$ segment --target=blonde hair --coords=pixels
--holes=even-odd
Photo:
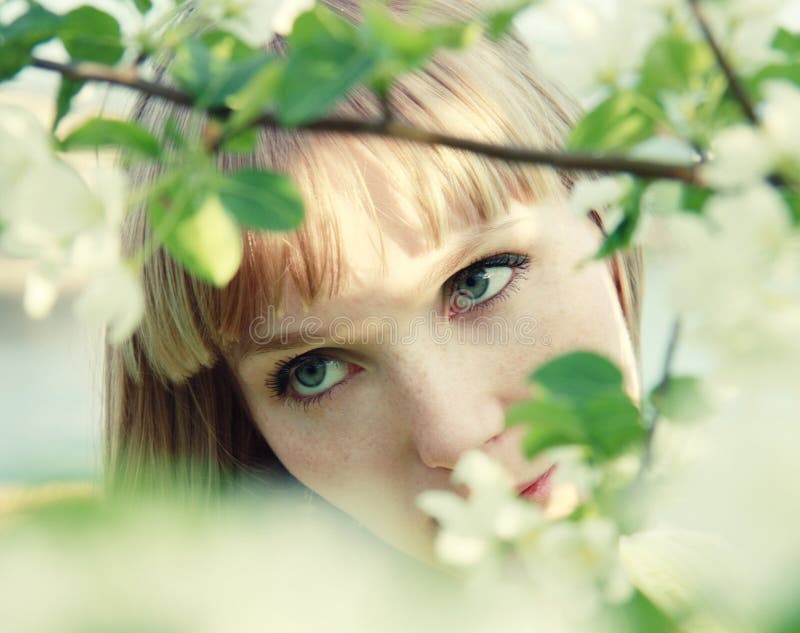
[[[528,203],[567,193],[574,175],[542,167],[508,163],[457,150],[392,139],[264,127],[253,155],[222,154],[218,160],[221,171],[252,164],[286,173],[299,188],[307,210],[302,227],[290,233],[244,233],[244,258],[240,270],[228,286],[219,290],[191,277],[161,249],[146,262],[143,273],[147,313],[133,337],[119,347],[106,346],[105,389],[105,469],[107,483],[116,488],[143,484],[151,471],[182,485],[211,488],[238,474],[281,472],[281,467],[255,426],[225,355],[247,334],[251,319],[268,305],[279,306],[289,287],[306,302],[337,293],[347,282],[347,254],[342,250],[339,217],[344,211],[374,221],[385,211],[376,208],[353,147],[371,153],[392,176],[394,188],[419,214],[429,244],[440,245],[454,218],[474,224],[502,216],[513,198]],[[484,39],[465,51],[438,51],[423,69],[403,76],[393,86],[390,97],[394,119],[419,127],[504,145],[559,149],[580,108],[557,84],[545,80],[532,64],[527,48],[512,30],[496,43]],[[638,357],[641,254],[636,250],[608,259],[633,345]],[[435,0],[414,18],[429,22],[476,18],[476,4],[459,0]],[[376,118],[382,113],[377,99],[366,89],[356,89],[330,114]],[[170,112],[186,127],[193,116],[187,110],[144,99],[139,105],[135,118],[156,130]],[[140,251],[149,233],[145,209],[135,209],[127,217],[123,237],[126,253]],[[355,23],[360,19],[356,0],[326,0],[322,3]],[[407,14],[411,3],[392,1],[391,8],[399,17]],[[145,184],[155,176],[157,166],[134,175]],[[285,42],[277,35],[267,48],[283,54]],[[603,231],[600,216],[592,212],[593,219]]]

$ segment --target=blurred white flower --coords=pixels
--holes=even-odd
[[[252,47],[260,47],[270,40],[276,32],[285,35],[290,32],[295,19],[300,13],[313,7],[316,0],[224,0],[203,0],[197,3],[198,16],[219,28],[229,31]]]
[[[109,326],[109,341],[113,344],[117,344],[130,336],[141,320],[144,310],[144,297],[140,281],[136,273],[127,265],[121,264],[115,267],[98,272],[89,282],[75,303],[74,307],[77,315],[85,322],[100,327]]]
[[[618,555],[618,528],[611,519],[602,517],[591,517],[578,521],[564,521],[549,523],[540,533],[535,546],[522,550],[527,569],[538,591],[544,592],[557,602],[565,604],[572,604],[579,619],[590,619],[604,604],[625,602],[630,596],[633,589],[621,565]],[[569,600],[569,596],[582,596],[580,603]]]
[[[520,28],[540,66],[578,95],[589,98],[605,85],[624,84],[637,71],[645,52],[652,42],[663,30],[666,21],[660,11],[644,6],[637,0],[620,0],[616,2],[592,0],[545,0],[520,17]]]
[[[784,55],[770,46],[778,25],[778,16],[788,0],[730,0],[725,2],[705,2],[702,6],[704,14],[715,37],[721,45],[728,59],[740,73],[749,74],[772,62],[779,62],[784,59]]]
[[[746,187],[760,181],[773,169],[775,161],[775,152],[761,131],[750,126],[743,124],[724,129],[712,139],[710,161],[701,168],[702,176],[705,182],[710,186],[721,189],[732,189]]]
[[[452,492],[440,490],[425,491],[417,499],[417,504],[426,513],[436,518],[440,525],[436,540],[436,553],[442,561],[455,566],[470,566],[481,562],[499,543],[514,541],[542,524],[544,517],[541,509],[518,497],[512,476],[497,462],[478,449],[462,454],[451,477],[454,484],[467,486],[470,498],[466,499]]]
[[[659,245],[668,282],[669,300],[675,312],[684,316],[683,340],[690,345],[697,345],[723,366],[735,367],[746,358],[777,358],[800,348],[800,237],[791,225],[790,213],[781,196],[770,185],[758,184],[747,189],[714,195],[706,204],[703,217],[679,214],[669,218],[666,237]]]
[[[117,341],[127,337],[141,318],[144,302],[138,278],[121,260],[120,226],[125,214],[127,183],[122,173],[116,169],[95,170],[92,187],[71,167],[57,157],[50,145],[50,136],[35,118],[20,108],[0,106],[0,220],[4,226],[0,238],[0,253],[30,259],[35,263],[25,282],[23,305],[29,317],[42,319],[50,312],[58,296],[61,278],[68,273],[87,286],[76,305],[76,312],[91,323],[110,325],[110,340]]]
[[[26,277],[23,298],[23,306],[27,314],[34,319],[41,319],[47,316],[50,312],[58,296],[58,279],[42,270],[37,269],[30,272]]]
[[[761,126],[765,135],[778,155],[779,160],[791,160],[800,162],[800,131],[797,125],[797,117],[800,110],[800,89],[794,84],[787,81],[771,80],[763,85],[764,100],[760,106],[760,112]]]
[[[620,537],[619,550],[620,560],[625,571],[637,588],[666,613],[677,619],[680,630],[689,633],[711,633],[742,630],[735,620],[715,609],[709,609],[717,600],[713,590],[736,575],[737,571],[734,561],[734,552],[729,549],[722,538],[715,534],[684,530],[659,528]],[[727,586],[726,591],[735,591],[735,587]],[[748,596],[740,595],[740,599],[746,600]]]

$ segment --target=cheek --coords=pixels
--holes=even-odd
[[[379,399],[365,403],[348,401],[348,409],[338,405],[334,396],[322,405],[308,410],[263,404],[252,408],[257,426],[277,457],[296,479],[339,506],[343,498],[368,483],[396,479],[392,466],[397,460],[395,455],[399,442],[391,434],[391,428],[398,428],[386,403]]]

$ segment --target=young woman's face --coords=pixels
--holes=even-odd
[[[392,219],[377,225],[342,221],[344,248],[352,275],[346,291],[331,299],[320,300],[305,311],[290,295],[287,313],[280,320],[271,315],[254,323],[251,339],[235,360],[234,367],[255,422],[278,458],[298,480],[399,548],[423,558],[430,557],[434,524],[415,507],[416,495],[430,488],[453,488],[449,476],[461,453],[475,447],[500,460],[521,484],[532,481],[551,465],[540,460],[527,461],[520,450],[522,428],[504,429],[504,415],[511,404],[531,395],[526,376],[542,362],[570,350],[589,349],[606,355],[622,369],[629,394],[638,401],[639,389],[635,359],[614,285],[606,263],[593,261],[578,269],[578,264],[597,249],[603,237],[590,219],[573,215],[565,202],[555,206],[525,206],[515,202],[508,215],[486,226],[455,226],[440,248],[427,249],[418,219],[389,195],[375,203]],[[385,254],[372,246],[381,233]]]

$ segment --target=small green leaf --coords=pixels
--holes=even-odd
[[[73,61],[90,61],[103,64],[114,65],[120,58],[125,49],[122,44],[120,27],[116,19],[112,16],[91,6],[82,6],[64,15],[64,22],[59,34],[64,45]]]
[[[530,401],[514,404],[508,411],[506,421],[507,426],[525,424],[529,429],[522,443],[526,455],[530,457],[545,449],[561,445],[574,444],[587,446],[596,458],[611,459],[643,439],[645,432],[639,411],[624,390],[623,376],[619,369],[607,359],[592,352],[576,351],[552,359],[532,373],[530,379],[541,387],[541,392]]]
[[[587,439],[583,431],[582,426],[575,416],[569,416],[559,421],[547,419],[539,421],[533,421],[523,439],[522,446],[524,454],[530,458],[544,450],[558,446],[573,445],[581,445],[586,443]]]
[[[477,41],[482,32],[482,26],[476,22],[441,24],[426,26],[414,23],[400,22],[391,13],[388,7],[377,3],[368,3],[363,7],[364,19],[360,32],[366,48],[374,52],[377,61],[367,81],[371,88],[379,94],[386,94],[396,77],[424,65],[437,48],[461,49]]]
[[[673,421],[690,421],[695,420],[709,413],[711,409],[706,396],[703,391],[701,382],[695,377],[689,376],[672,376],[663,384],[654,389],[650,395],[651,402],[661,414]]]
[[[674,34],[667,34],[654,42],[646,54],[641,74],[640,89],[648,94],[656,95],[662,91],[681,92],[692,89],[693,85],[704,80],[704,76],[715,66],[715,60],[709,47],[700,43],[687,40],[685,36]]]
[[[219,32],[212,32],[201,38],[189,38],[178,47],[171,71],[172,75],[186,92],[197,99],[200,106],[204,107],[222,105],[228,97],[237,93],[245,87],[251,79],[272,62],[272,58],[263,52],[252,49],[230,34]]]
[[[648,101],[649,107],[646,112],[643,106],[643,96],[633,91],[623,91],[615,93],[582,118],[573,129],[568,140],[568,146],[572,149],[618,151],[630,148],[654,135],[657,123],[650,109],[658,107]]]
[[[636,590],[633,596],[630,600],[616,608],[613,614],[617,618],[618,624],[613,630],[637,632],[658,633],[675,633],[681,629],[672,622],[670,618],[660,610],[642,593]]]
[[[545,397],[535,399],[513,404],[508,410],[506,416],[506,426],[512,426],[523,424],[541,424],[554,425],[563,424],[572,425],[577,424],[573,406],[569,403]]]
[[[597,456],[610,459],[617,455],[644,438],[645,430],[640,421],[640,412],[627,395],[622,390],[618,390],[597,396],[579,408],[579,414],[588,438],[587,442]]]
[[[796,226],[800,226],[800,194],[796,189],[789,187],[781,189],[781,194],[790,212],[793,225]]]
[[[50,12],[37,4],[31,4],[28,11],[6,26],[0,26],[0,82],[13,77],[30,62],[32,49],[36,46],[51,39],[57,35],[62,23],[62,17]]]
[[[606,238],[601,246],[593,256],[595,260],[604,259],[619,250],[623,250],[629,246],[638,225],[641,214],[641,205],[642,197],[646,188],[642,180],[635,180],[633,185],[623,201],[623,218]]]
[[[72,101],[85,84],[83,81],[78,81],[65,77],[61,77],[56,103],[56,112],[52,126],[52,131],[56,130],[60,122],[69,111],[71,107]]]
[[[355,27],[329,10],[318,5],[313,9],[301,14],[295,21],[289,40],[289,56],[277,96],[277,114],[282,124],[290,126],[297,125],[325,114],[332,106],[355,86],[368,78],[378,61],[378,50],[364,45]]]
[[[777,32],[771,44],[772,48],[786,53],[791,56],[796,56],[800,55],[800,32],[792,32],[784,28],[780,28]]]
[[[713,191],[709,189],[686,184],[683,184],[682,191],[681,206],[682,210],[697,214],[701,214],[704,207],[709,198],[713,195]]]
[[[765,82],[771,80],[786,80],[800,87],[800,64],[794,62],[789,63],[771,64],[761,68],[752,76],[745,81],[745,85],[749,93],[761,98],[761,85]]]
[[[622,375],[619,369],[607,359],[595,353],[583,351],[576,351],[555,358],[533,372],[529,378],[543,387],[553,396],[582,403],[610,390],[620,389],[622,385]]]
[[[244,169],[225,177],[219,188],[219,197],[223,205],[238,221],[243,226],[262,230],[277,231],[289,230],[297,227],[303,219],[304,209],[302,197],[291,180],[283,174],[267,171]]]
[[[139,12],[143,15],[147,13],[152,7],[152,0],[134,0],[135,6]]]
[[[247,129],[227,137],[221,146],[223,151],[231,153],[250,154],[254,152],[258,137],[258,133],[256,128],[247,128]]]
[[[151,220],[157,233],[174,222],[176,226],[163,230],[163,244],[168,253],[191,273],[198,278],[219,287],[224,287],[231,280],[238,270],[242,259],[243,249],[241,230],[232,216],[225,210],[217,195],[207,195],[196,210],[173,210],[167,212],[157,204],[150,205]],[[170,216],[174,213],[180,214],[179,219]]]
[[[242,88],[225,98],[225,104],[234,111],[227,123],[230,128],[237,129],[247,125],[265,111],[274,107],[276,92],[280,83],[285,67],[285,61],[276,59],[256,72]]]
[[[138,124],[116,120],[97,118],[88,121],[72,132],[61,142],[62,150],[69,151],[77,149],[101,147],[117,147],[151,158],[157,158],[160,153],[160,145],[156,138]]]

